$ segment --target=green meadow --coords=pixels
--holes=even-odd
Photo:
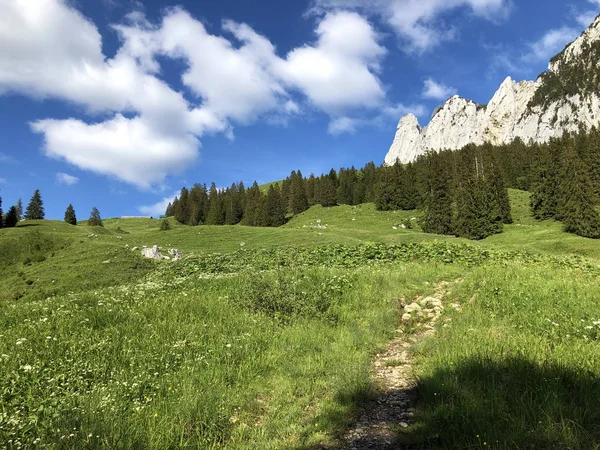
[[[401,332],[408,339],[422,327],[417,318],[403,325],[400,302],[433,293],[436,282],[449,282],[444,304],[461,304],[462,312],[447,306],[434,334],[411,348],[417,384],[413,426],[398,429],[398,448],[599,449],[600,437],[600,242],[564,233],[559,222],[537,222],[530,217],[527,192],[510,191],[514,224],[505,226],[504,232],[478,242],[421,233],[417,211],[380,212],[371,204],[325,208],[316,205],[279,228],[255,228],[240,226],[183,226],[172,221],[169,231],[160,231],[160,221],[147,219],[106,219],[103,227],[73,226],[58,221],[26,221],[0,234],[0,449],[302,449],[337,448],[360,408],[370,405],[379,390],[370,377],[373,357]],[[182,261],[150,261],[139,256],[142,246],[180,249]]]

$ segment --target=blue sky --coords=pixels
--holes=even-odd
[[[222,187],[241,180],[247,185],[280,179],[299,168],[306,175],[373,161],[380,165],[390,145],[400,116],[412,111],[425,126],[433,109],[454,93],[486,104],[505,77],[534,80],[546,67],[549,58],[580,34],[600,11],[600,0],[255,0],[136,1],[126,0],[0,0],[0,192],[5,210],[20,197],[26,205],[36,187],[41,190],[48,218],[61,219],[68,204],[72,202],[80,219],[85,219],[96,205],[104,217],[141,214],[157,215],[182,186],[214,181]]]

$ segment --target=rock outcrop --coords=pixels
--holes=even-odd
[[[143,248],[141,252],[142,256],[148,258],[158,260],[168,260],[172,259],[174,261],[181,259],[181,252],[177,249],[169,249],[168,254],[172,256],[172,258],[161,254],[159,247],[156,245],[151,248],[146,248],[148,247]],[[138,248],[135,246],[134,250]]]
[[[420,155],[430,150],[438,151],[444,149],[457,150],[468,144],[490,143],[494,145],[507,144],[518,138],[527,143],[535,142],[543,143],[566,132],[575,132],[582,126],[589,128],[600,125],[600,15],[589,28],[579,37],[551,60],[548,71],[543,73],[535,82],[529,81],[515,82],[508,76],[487,105],[480,105],[470,100],[454,95],[435,111],[428,126],[422,128],[414,115],[410,114],[400,119],[394,141],[385,159],[385,163],[390,165],[398,160],[402,163],[413,161]]]

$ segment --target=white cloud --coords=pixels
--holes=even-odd
[[[411,113],[418,117],[422,117],[427,115],[428,110],[424,105],[420,104],[405,105],[400,103],[395,106],[389,106],[385,107],[382,111],[382,115],[390,117],[397,119],[404,115]]]
[[[179,190],[170,196],[165,197],[157,203],[151,205],[143,206],[138,206],[138,210],[141,214],[150,216],[155,217],[165,214],[166,209],[169,203],[172,203],[175,198],[179,195]]]
[[[32,129],[36,132],[45,134],[45,152],[47,156],[66,160],[80,168],[115,177],[144,189],[150,189],[154,183],[162,183],[169,173],[180,173],[196,160],[198,141],[194,135],[177,133],[170,135],[156,129],[153,124],[142,117],[130,119],[118,114],[111,120],[91,125],[75,119],[63,120],[42,120],[32,124]]]
[[[565,26],[560,28],[550,30],[544,34],[541,38],[529,45],[529,51],[523,58],[524,61],[532,60],[546,61],[561,51],[569,43],[576,39],[580,34],[580,30]]]
[[[576,19],[578,23],[582,26],[587,28],[593,22],[600,12],[600,0],[588,0],[589,5],[593,5],[592,9],[585,11],[581,12],[581,11],[576,12]]]
[[[424,85],[422,93],[423,98],[430,99],[441,100],[445,100],[453,95],[455,95],[457,91],[456,89],[437,82],[431,78],[429,78],[424,81]]]
[[[424,52],[438,45],[445,40],[452,39],[455,34],[455,30],[441,25],[438,20],[444,13],[460,8],[466,8],[474,15],[494,22],[504,20],[508,15],[511,4],[509,0],[315,0],[313,11],[320,12],[332,10],[349,9],[359,10],[367,14],[376,14],[392,28],[400,38],[408,44],[407,49],[411,51]]]
[[[331,121],[328,127],[328,132],[333,135],[338,135],[346,133],[354,134],[357,127],[363,122],[359,119],[347,117],[341,117]]]
[[[68,174],[60,172],[56,174],[56,179],[59,184],[65,184],[70,186],[78,183],[80,179],[76,177]]]
[[[370,109],[376,113],[387,105],[384,89],[377,75],[385,52],[374,29],[364,18],[353,12],[332,12],[318,20],[315,43],[300,46],[283,57],[277,55],[274,45],[247,25],[229,21],[223,22],[223,31],[229,38],[210,34],[202,24],[181,8],[167,10],[159,24],[152,24],[139,12],[128,14],[124,23],[112,26],[119,36],[121,45],[113,58],[106,58],[102,51],[102,38],[94,24],[64,0],[0,0],[3,19],[0,23],[0,94],[14,93],[36,97],[61,99],[84,107],[92,119],[40,120],[31,123],[32,130],[43,135],[45,153],[83,169],[114,177],[144,189],[162,183],[166,176],[182,171],[197,159],[201,137],[207,133],[224,133],[232,139],[234,124],[248,124],[263,117],[276,124],[301,113],[302,98],[335,120],[355,110]],[[189,100],[159,78],[164,60],[179,59],[187,66],[180,78],[195,96]],[[100,113],[112,117],[101,122],[93,121]]]

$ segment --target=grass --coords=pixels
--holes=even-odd
[[[505,233],[474,243],[450,237],[428,235],[397,226],[416,212],[377,212],[372,205],[311,208],[278,229],[235,227],[186,227],[173,222],[171,231],[159,232],[160,221],[145,219],[106,219],[104,229],[49,221],[31,222],[0,232],[0,293],[0,449],[37,448],[162,448],[303,449],[334,446],[359,409],[377,393],[369,377],[372,356],[397,334],[400,299],[432,294],[434,283],[443,279],[453,283],[444,302],[460,302],[462,313],[447,307],[436,334],[415,348],[418,401],[414,427],[400,430],[400,445],[413,448],[600,448],[600,307],[597,301],[600,242],[565,234],[556,222],[535,222],[528,216],[528,193],[510,191],[515,225],[505,226]],[[156,245],[181,249],[185,258],[178,263],[145,261],[131,248]],[[404,329],[407,336],[414,331],[412,324]]]

